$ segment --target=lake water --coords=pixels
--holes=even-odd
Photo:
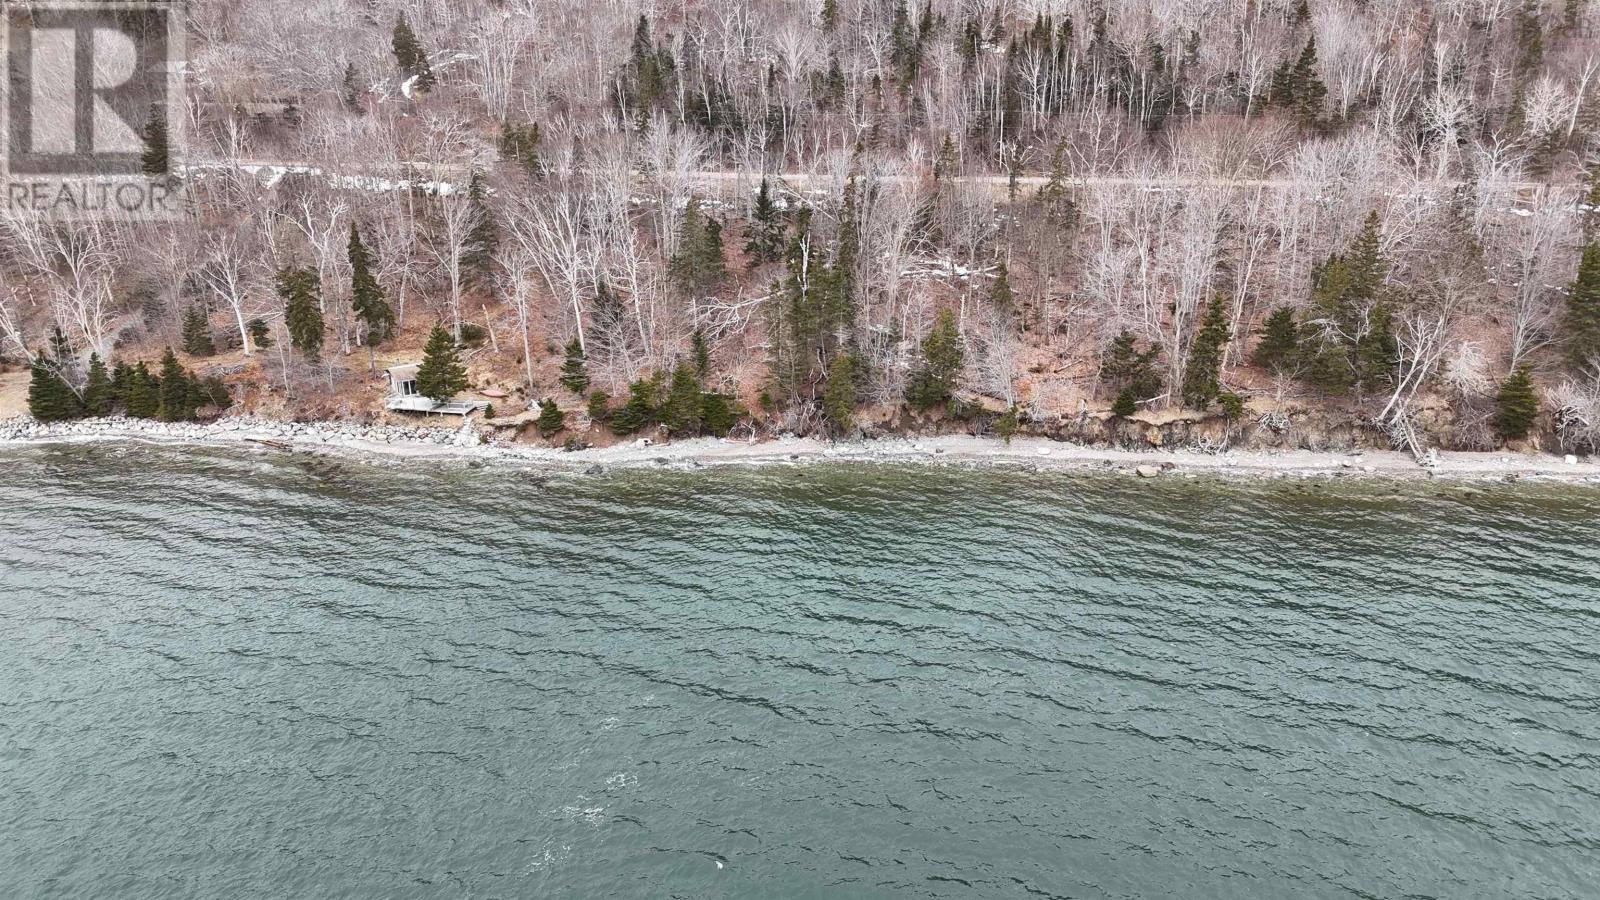
[[[1600,881],[1600,491],[1576,487],[1257,483],[867,466],[538,478],[527,473],[396,467],[203,451],[101,446],[0,450],[0,898],[923,898],[1595,898]]]

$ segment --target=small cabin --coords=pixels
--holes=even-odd
[[[386,409],[393,411],[420,412],[426,414],[456,415],[463,416],[486,409],[489,404],[485,401],[466,401],[453,399],[446,402],[437,401],[421,394],[417,380],[420,364],[406,364],[385,369],[389,382],[389,392],[385,402]]]

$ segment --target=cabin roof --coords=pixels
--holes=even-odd
[[[385,370],[386,373],[393,381],[400,382],[415,380],[418,374],[420,364],[406,364],[392,367]]]

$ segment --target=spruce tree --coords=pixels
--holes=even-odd
[[[1591,241],[1584,248],[1575,280],[1568,293],[1564,330],[1565,345],[1569,364],[1574,371],[1582,373],[1594,366],[1600,366],[1600,241]]]
[[[141,155],[141,171],[147,176],[159,178],[170,174],[170,140],[165,112],[158,104],[152,104],[142,135],[143,149]]]
[[[266,321],[260,318],[250,319],[246,326],[252,345],[257,349],[265,349],[272,346],[269,327]]]
[[[1133,387],[1126,387],[1121,390],[1116,397],[1111,409],[1113,415],[1124,418],[1134,415],[1137,411],[1137,400]]]
[[[828,375],[822,398],[822,406],[824,415],[835,434],[842,434],[854,429],[854,412],[856,403],[857,387],[854,357],[840,352],[834,358],[829,368]]]
[[[1232,335],[1229,328],[1227,305],[1218,298],[1212,298],[1201,326],[1192,343],[1182,388],[1182,398],[1184,405],[1197,410],[1205,410],[1221,393],[1220,372],[1224,348]]]
[[[536,425],[542,436],[547,438],[563,430],[565,426],[565,414],[558,406],[554,399],[546,398],[540,402],[540,413],[536,421]]]
[[[82,405],[85,413],[91,416],[105,416],[110,414],[114,397],[113,385],[104,363],[97,353],[92,353],[89,361]]]
[[[1129,330],[1124,330],[1113,339],[1102,355],[1100,377],[1112,388],[1126,393],[1135,400],[1152,397],[1160,392],[1161,380],[1155,369],[1155,364],[1164,349],[1158,344],[1152,344],[1142,351],[1138,349],[1136,337]]]
[[[139,418],[153,418],[158,414],[160,407],[160,385],[156,377],[150,372],[145,362],[141,361],[132,369],[125,404],[125,411],[129,416]]]
[[[361,101],[364,90],[361,85],[354,63],[347,63],[341,86],[341,98],[346,108],[353,110],[359,110],[361,106]]]
[[[604,390],[595,390],[587,397],[586,411],[589,418],[592,422],[599,423],[605,422],[610,417],[609,396]]]
[[[745,248],[745,252],[751,263],[757,265],[778,261],[782,258],[784,245],[784,222],[772,196],[768,179],[764,177],[755,202],[749,235]]]
[[[182,345],[184,352],[192,356],[207,357],[214,355],[216,351],[211,335],[209,316],[203,307],[196,304],[185,313],[182,326]]]
[[[702,329],[697,327],[691,335],[691,355],[694,365],[694,369],[697,376],[702,379],[706,378],[710,373],[711,361],[709,346]]]
[[[193,419],[194,409],[197,404],[190,396],[190,376],[181,366],[170,347],[164,352],[161,362],[158,415],[159,420],[171,422]]]
[[[540,127],[536,122],[519,126],[507,121],[502,124],[500,147],[502,158],[513,161],[530,177],[537,177],[544,173],[540,149],[542,138]]]
[[[437,324],[431,331],[417,375],[417,386],[420,394],[441,403],[449,401],[468,387],[466,368],[460,359],[458,349],[448,330]]]
[[[655,418],[661,384],[659,375],[648,379],[641,379],[630,384],[630,397],[625,405],[612,413],[610,424],[614,432],[624,435],[635,433],[648,426]]]
[[[701,395],[701,418],[704,430],[712,435],[724,436],[730,432],[736,423],[738,415],[730,396],[717,392],[706,392]]]
[[[704,215],[697,200],[690,200],[681,225],[677,250],[669,263],[668,272],[673,281],[686,295],[699,295],[708,292],[727,276],[720,223]]]
[[[352,271],[352,308],[364,331],[364,342],[369,348],[381,343],[391,335],[395,322],[395,315],[373,273],[373,262],[369,251],[365,246],[357,226],[353,221],[350,226],[348,245],[348,257]]]
[[[691,436],[699,433],[701,426],[701,384],[688,363],[679,363],[673,370],[668,391],[660,409],[660,419],[674,437]]]
[[[964,351],[953,312],[946,307],[939,312],[934,326],[922,346],[922,361],[912,372],[907,388],[907,400],[917,411],[925,411],[950,399],[957,378],[964,364]]]
[[[277,278],[277,290],[285,306],[285,320],[292,347],[301,352],[307,361],[315,361],[323,347],[325,326],[320,301],[320,282],[315,270],[303,267],[289,267],[279,271]]]
[[[1292,105],[1302,124],[1310,128],[1320,123],[1327,90],[1318,71],[1315,37],[1311,36],[1307,41],[1292,71]]]
[[[469,182],[468,199],[470,227],[465,247],[461,259],[463,270],[469,282],[484,288],[493,282],[494,264],[500,240],[498,224],[488,201],[487,186],[481,173],[474,171]]]
[[[560,378],[562,385],[575,394],[581,395],[587,390],[591,383],[586,364],[586,356],[580,341],[575,338],[565,346],[565,357]]]
[[[29,412],[32,417],[41,422],[63,421],[77,418],[82,415],[82,406],[78,398],[61,374],[60,368],[41,351],[35,357],[31,367],[27,399]]]
[[[437,84],[427,54],[403,13],[397,20],[392,34],[392,49],[399,68],[407,77],[415,79],[414,86],[418,92],[427,92]]]
[[[1539,407],[1539,395],[1526,366],[1519,366],[1503,383],[1498,394],[1495,426],[1505,439],[1519,439],[1525,437],[1537,416]]]
[[[1262,327],[1262,336],[1252,357],[1252,362],[1255,366],[1272,371],[1281,372],[1293,368],[1298,348],[1298,327],[1294,320],[1294,312],[1291,307],[1285,306],[1277,309],[1269,315]]]

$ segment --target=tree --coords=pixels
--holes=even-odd
[[[285,319],[292,347],[301,352],[307,361],[316,360],[323,346],[325,328],[320,299],[320,281],[315,271],[309,268],[291,266],[278,271],[277,290],[285,305]]]
[[[640,379],[630,384],[630,395],[626,404],[612,414],[610,424],[614,432],[624,435],[635,433],[648,426],[655,418],[657,410],[657,400],[661,386],[661,377],[659,373],[648,379]]]
[[[562,385],[575,394],[583,394],[592,383],[587,370],[587,359],[580,342],[576,338],[568,342],[565,348],[565,357],[560,378]]]
[[[1565,338],[1568,358],[1572,368],[1580,372],[1600,361],[1600,241],[1592,241],[1584,247],[1576,278],[1568,293]]]
[[[398,18],[394,27],[392,39],[392,50],[400,70],[408,77],[414,79],[414,88],[421,92],[427,92],[437,84],[427,54],[403,13]]]
[[[190,396],[190,376],[179,363],[170,346],[162,356],[159,390],[159,403],[157,417],[165,422],[186,421],[193,418],[198,399]]]
[[[964,364],[964,350],[953,312],[947,308],[940,311],[933,327],[922,346],[922,361],[912,373],[907,389],[907,399],[916,410],[925,411],[950,399],[957,378]]]
[[[353,62],[347,64],[341,86],[341,98],[347,109],[360,110],[362,94],[366,91],[361,84]]]
[[[704,215],[697,200],[690,199],[680,229],[677,251],[669,263],[668,272],[675,285],[686,294],[696,296],[706,293],[723,280],[727,275],[720,223]]]
[[[141,171],[146,175],[152,177],[164,177],[170,174],[170,140],[165,112],[158,104],[152,104],[146,123],[141,135],[143,144],[141,156]]]
[[[1272,371],[1281,372],[1292,368],[1296,361],[1298,349],[1298,327],[1294,320],[1294,312],[1291,307],[1285,306],[1277,309],[1269,315],[1262,327],[1261,338],[1252,357],[1252,362],[1255,366]]]
[[[1495,425],[1505,439],[1519,439],[1525,437],[1538,414],[1539,406],[1539,395],[1526,366],[1519,366],[1508,376],[1498,392]]]
[[[206,357],[214,355],[216,351],[211,335],[209,317],[203,307],[197,304],[190,307],[185,313],[182,326],[182,346],[185,353],[193,356]]]
[[[348,257],[352,272],[352,307],[363,332],[363,342],[370,348],[388,338],[395,327],[395,314],[373,272],[373,259],[363,240],[358,226],[352,221],[350,225],[348,248]]]
[[[1183,405],[1202,411],[1222,393],[1220,371],[1224,349],[1231,336],[1228,321],[1228,304],[1214,297],[1207,309],[1201,328],[1193,340],[1182,386]]]
[[[41,422],[63,421],[78,418],[82,413],[82,407],[78,397],[62,375],[59,365],[41,350],[35,356],[31,367],[29,388],[27,397],[29,413],[35,419]]]
[[[694,365],[695,374],[702,379],[706,378],[710,371],[711,363],[710,350],[702,328],[696,328],[691,337],[691,355]]]
[[[469,281],[480,286],[488,286],[492,281],[495,260],[500,241],[499,225],[488,202],[487,187],[481,172],[474,171],[470,178],[467,202],[470,225],[461,257],[461,266]]]
[[[1102,379],[1115,389],[1119,389],[1118,403],[1122,400],[1121,394],[1125,394],[1133,400],[1150,399],[1160,392],[1161,381],[1155,370],[1155,363],[1162,353],[1162,345],[1152,344],[1142,351],[1138,349],[1137,340],[1130,331],[1124,330],[1115,337],[1103,353],[1100,373]]]
[[[1121,390],[1116,397],[1111,409],[1112,415],[1124,418],[1134,415],[1137,411],[1137,399],[1133,389],[1129,387]]]
[[[558,406],[554,399],[546,398],[540,402],[540,413],[536,421],[536,425],[542,436],[547,438],[561,431],[565,426],[565,414]]]
[[[711,434],[719,436],[725,435],[732,430],[737,421],[738,413],[732,400],[728,395],[717,392],[706,392],[701,395],[701,419],[705,430]]]
[[[420,394],[441,403],[450,401],[468,386],[466,369],[459,357],[459,351],[448,330],[437,324],[432,330],[424,351],[424,357],[417,374],[417,385]]]
[[[92,416],[105,416],[110,414],[114,397],[113,385],[104,363],[98,353],[91,353],[82,403],[85,414]]]
[[[691,366],[686,363],[679,363],[673,370],[666,397],[660,408],[660,420],[673,436],[691,436],[699,433],[702,425],[701,410],[701,399],[702,387]]]
[[[763,178],[758,193],[752,215],[745,252],[752,264],[758,265],[782,260],[785,240],[785,224],[778,208],[772,197],[768,179]]]
[[[131,370],[124,402],[125,411],[130,417],[141,418],[153,418],[158,414],[160,407],[159,381],[149,370],[145,362],[141,361]]]
[[[857,361],[853,356],[842,352],[835,356],[830,366],[822,398],[823,413],[835,434],[842,434],[854,429],[854,412],[857,400],[858,388],[856,374]]]
[[[610,416],[610,410],[609,403],[610,397],[604,390],[595,390],[587,397],[586,411],[589,418],[592,422],[599,423],[605,422]]]

